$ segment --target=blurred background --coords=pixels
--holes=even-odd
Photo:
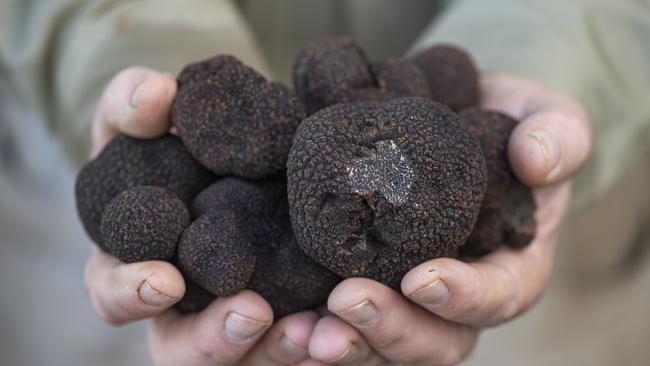
[[[149,365],[144,322],[116,328],[103,324],[92,310],[83,288],[83,268],[91,246],[78,221],[74,205],[73,188],[76,171],[87,155],[91,119],[99,94],[112,75],[124,67],[139,64],[177,73],[185,63],[223,52],[232,52],[282,81],[290,83],[293,56],[304,43],[329,35],[348,34],[356,38],[372,58],[403,55],[429,34],[432,40],[456,42],[470,49],[482,68],[494,67],[503,51],[481,54],[486,42],[494,49],[506,46],[496,26],[465,42],[457,27],[471,28],[478,16],[493,17],[492,25],[510,26],[507,15],[517,20],[513,26],[530,30],[517,33],[518,43],[542,48],[556,30],[568,39],[587,39],[613,75],[611,89],[624,88],[626,100],[641,110],[632,116],[619,105],[609,106],[603,84],[583,77],[539,80],[577,96],[590,111],[598,137],[614,136],[610,126],[615,115],[619,130],[625,128],[628,134],[615,134],[614,145],[597,143],[593,161],[576,181],[576,202],[563,232],[556,256],[556,267],[548,291],[540,303],[518,320],[485,332],[467,365],[650,365],[650,231],[650,155],[648,147],[650,116],[650,7],[647,1],[579,1],[569,4],[559,1],[493,1],[493,13],[479,12],[481,1],[436,2],[427,0],[305,1],[140,1],[0,0],[0,337],[1,365]],[[622,69],[633,58],[646,69]],[[170,29],[178,38],[161,37],[160,30]],[[575,38],[572,33],[573,15],[579,19]],[[530,58],[516,59],[518,67],[525,67]],[[502,62],[505,69],[515,63],[511,57]],[[536,61],[548,67],[558,66],[545,59]],[[530,66],[532,78],[542,66]],[[622,53],[620,43],[635,51]],[[579,59],[580,47],[569,53]],[[603,165],[616,167],[600,174]],[[625,72],[636,72],[632,82]],[[176,12],[179,7],[188,11],[187,15]],[[632,25],[619,31],[620,24]],[[531,48],[535,55],[546,54]]]

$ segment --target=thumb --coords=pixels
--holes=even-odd
[[[173,76],[142,67],[131,67],[120,72],[111,80],[102,95],[93,122],[93,147],[92,156],[96,155],[113,137],[120,133],[142,138],[151,138],[159,136],[169,130],[170,122],[169,116],[171,107],[177,88],[176,82]]]
[[[582,107],[570,97],[554,92],[542,91],[531,97],[529,101],[525,116],[517,126],[511,135],[508,148],[509,158],[514,171],[521,181],[533,187],[548,185],[563,181],[577,172],[585,163],[590,153],[592,141],[591,127],[586,113]]]

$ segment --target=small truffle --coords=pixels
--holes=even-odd
[[[535,235],[536,229],[536,224],[534,214],[536,207],[535,202],[530,189],[517,180],[514,180],[506,194],[504,201],[500,209],[501,215],[503,219],[504,233],[504,242],[508,245],[514,248],[521,248],[527,246],[531,242]]]
[[[306,253],[318,262],[343,277],[364,276],[397,288],[403,275],[413,267],[431,258],[449,255],[466,241],[474,225],[486,190],[484,157],[478,141],[447,106],[420,98],[404,98],[382,103],[376,102],[339,104],[321,110],[304,120],[296,134],[288,162],[288,193],[292,223],[298,243]]]
[[[193,281],[217,296],[226,296],[234,294],[245,288],[255,291],[264,297],[271,305],[277,317],[324,303],[339,278],[307,257],[297,245],[291,229],[288,205],[286,198],[286,183],[282,180],[270,180],[249,182],[230,176],[217,182],[198,195],[193,205],[193,214],[201,215],[185,232],[178,251],[179,266]]]
[[[307,46],[297,55],[294,67],[294,80],[296,92],[306,106],[307,114],[312,114],[322,108],[339,103],[374,101],[385,101],[405,97],[415,97],[430,98],[429,85],[423,72],[411,61],[392,58],[373,62],[369,61],[359,46],[350,37],[340,37],[320,40]]]
[[[483,208],[498,208],[506,192],[510,186],[512,180],[516,180],[511,171],[507,151],[508,142],[513,129],[517,126],[517,121],[502,113],[482,110],[478,108],[470,108],[460,113],[460,119],[478,139],[485,156],[487,172],[487,189],[484,201],[482,205]]]
[[[506,244],[512,247],[524,247],[534,238],[535,228],[535,222],[534,218],[535,204],[530,189],[523,185],[514,175],[509,164],[507,149],[509,137],[518,122],[503,113],[472,108],[464,111],[460,115],[461,120],[479,140],[485,156],[487,171],[487,190],[476,225],[467,243],[460,248],[461,255],[467,257],[478,257],[495,250],[502,244]]]
[[[375,101],[391,101],[389,100],[405,97],[421,97],[426,99],[430,99],[431,95],[428,88],[428,84],[424,74],[416,65],[409,61],[405,60],[391,58],[383,60],[371,62],[370,68],[376,84],[373,88],[362,90],[360,95],[357,95],[352,101],[356,102]],[[369,92],[374,92],[375,96],[371,96]]]
[[[196,195],[214,180],[212,174],[197,163],[191,156],[177,137],[168,134],[156,139],[139,139],[121,135],[112,140],[97,157],[86,164],[78,174],[75,186],[75,194],[78,214],[84,227],[91,239],[104,249],[100,227],[104,209],[113,198],[125,190],[138,186],[156,186],[169,189],[189,206]]]
[[[170,191],[164,188],[149,186],[139,186],[127,190],[116,196],[106,207],[101,224],[104,247],[115,257],[126,263],[153,260],[170,260],[175,256],[179,240],[184,229],[189,225],[190,219],[188,210],[185,204]]]
[[[254,270],[256,261],[255,250],[245,231],[246,225],[235,211],[215,208],[194,221],[183,234],[178,250],[179,267],[196,283],[217,296],[229,296],[237,293],[246,286]]]
[[[204,61],[186,66],[179,76],[179,89],[172,108],[172,123],[177,128],[178,134],[194,157],[203,165],[219,176],[234,175],[245,178],[254,179],[266,177],[283,171],[287,156],[295,130],[304,116],[304,108],[292,91],[279,83],[267,81],[264,77],[232,56],[217,56]]]
[[[460,49],[452,46],[439,45],[430,48],[416,55],[412,60],[425,74],[429,84],[429,90],[433,100],[447,105],[455,111],[459,111],[479,104],[479,90],[478,73],[474,64],[469,55]]]
[[[293,74],[295,90],[305,106],[306,112],[309,115],[327,106],[353,101],[355,95],[359,90],[371,88],[376,85],[369,67],[369,62],[364,52],[351,37],[338,37],[336,38],[326,38],[309,44],[299,51],[295,59]]]

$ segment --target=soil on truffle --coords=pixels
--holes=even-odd
[[[261,75],[232,56],[222,55],[204,61],[186,66],[179,76],[179,89],[172,108],[172,123],[177,128],[178,134],[194,157],[202,164],[216,174],[221,176],[230,175],[253,179],[263,178],[283,171],[287,156],[295,130],[304,116],[304,108],[292,90],[276,82],[269,82]]]
[[[403,275],[413,267],[429,259],[448,255],[466,241],[474,225],[486,190],[484,157],[478,141],[448,107],[420,98],[403,98],[384,103],[375,102],[340,104],[323,109],[307,118],[297,131],[288,162],[288,193],[292,223],[298,243],[307,254],[326,267],[344,277],[364,276],[397,288]]]
[[[182,232],[190,224],[190,217],[186,205],[173,193],[165,188],[150,186],[139,186],[127,190],[116,196],[105,209],[101,224],[104,247],[115,257],[126,263],[153,260],[171,260],[175,255]]]
[[[423,71],[428,81],[430,94],[433,100],[447,105],[457,111],[479,105],[479,91],[478,72],[470,56],[461,49],[446,45],[437,45],[425,50],[413,57],[412,61]]]
[[[101,221],[105,208],[115,196],[128,189],[138,186],[155,186],[169,189],[189,206],[196,195],[214,180],[213,175],[194,160],[178,138],[168,134],[156,139],[139,139],[122,135],[113,139],[96,158],[87,163],[78,174],[75,186],[75,195],[78,214],[85,229],[92,240],[105,250],[101,232]]]

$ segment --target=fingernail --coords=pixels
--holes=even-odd
[[[374,324],[378,319],[379,315],[376,307],[370,299],[367,299],[362,302],[356,305],[336,313],[339,316],[353,324],[359,326],[368,326]]]
[[[138,290],[139,297],[143,300],[142,301],[151,306],[159,307],[168,304],[172,302],[173,298],[160,292],[152,287],[148,282],[149,281],[144,281]]]
[[[551,178],[557,167],[560,159],[560,147],[554,135],[545,130],[536,130],[528,133],[528,135],[536,141],[545,160],[545,164],[544,171],[546,172],[545,177],[547,180]]]
[[[354,354],[354,350],[356,350],[356,346],[351,342],[347,344],[349,345],[348,346],[344,352],[339,356],[333,359],[331,359],[324,362],[329,363],[334,363],[339,362],[349,357],[349,356]]]
[[[432,282],[414,292],[410,297],[415,301],[420,304],[432,306],[439,305],[443,303],[448,299],[449,295],[449,291],[447,287],[444,283],[442,279],[437,279]]]
[[[241,342],[252,338],[258,334],[270,324],[261,322],[244,316],[234,312],[230,312],[226,318],[224,326],[226,336],[234,341]]]
[[[145,88],[145,84],[146,84],[150,77],[147,77],[135,88],[131,95],[130,101],[129,101],[131,108],[135,109],[138,105],[140,97],[142,93]]]
[[[281,348],[289,355],[297,358],[304,357],[308,356],[308,351],[305,349],[298,346],[293,342],[285,335],[281,338],[279,343]]]

